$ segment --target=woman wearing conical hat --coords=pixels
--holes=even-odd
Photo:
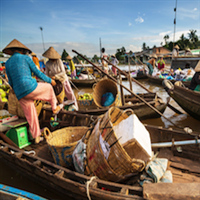
[[[199,91],[200,93],[200,61],[199,61],[194,70],[195,70],[195,73],[192,79],[190,84],[189,89],[196,91]]]
[[[74,79],[75,79],[76,75],[76,69],[73,61],[71,56],[69,55],[65,58],[69,61],[69,65],[71,70],[71,78]]]
[[[150,61],[149,59],[147,63],[146,63],[149,70],[149,74],[152,75],[153,71],[153,70],[155,67],[157,57],[156,54],[154,54],[152,55]]]
[[[186,48],[185,50],[185,54],[183,55],[188,56],[189,56],[193,55],[190,49],[191,48]]]
[[[47,76],[52,77],[53,77],[57,80],[58,80],[63,83],[63,84],[65,91],[66,97],[69,99],[67,100],[72,100],[76,103],[74,103],[78,111],[78,106],[77,101],[70,84],[67,76],[65,72],[65,69],[62,60],[60,59],[61,57],[57,51],[52,47],[50,47],[47,51],[43,53],[43,56],[49,59],[49,60],[46,64],[45,69],[46,67],[46,72]]]
[[[23,54],[30,53],[32,51],[20,42],[18,40],[14,39],[3,49],[3,53],[10,55],[13,55],[6,61],[6,72],[8,77],[9,83],[13,89],[20,104],[24,112],[26,118],[29,124],[29,128],[32,135],[36,143],[40,142],[40,136],[41,134],[36,109],[34,105],[34,100],[40,100],[47,101],[51,103],[53,112],[56,113],[60,110],[60,106],[57,106],[57,100],[53,89],[51,85],[56,85],[55,81],[48,77],[40,71],[37,68],[34,63],[29,56]],[[31,75],[32,73],[39,78],[47,83],[38,83]]]
[[[111,63],[115,66],[117,66],[119,62],[116,57],[114,53],[112,56],[111,54]],[[117,75],[117,69],[116,68],[112,66],[112,71],[114,75]]]
[[[175,45],[173,50],[172,53],[172,57],[175,57],[179,56],[179,49],[180,49],[178,45]]]

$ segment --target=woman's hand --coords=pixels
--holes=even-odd
[[[53,76],[50,78],[55,80],[55,76]]]
[[[51,85],[53,86],[57,85],[56,84],[55,80],[51,79]]]

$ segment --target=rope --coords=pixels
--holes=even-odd
[[[91,199],[89,191],[89,186],[92,181],[98,177],[94,176],[93,177],[92,176],[90,180],[86,182],[86,191],[88,199],[91,200]]]

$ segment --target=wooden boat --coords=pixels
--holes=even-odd
[[[24,199],[29,200],[46,200],[46,198],[41,197],[32,193],[19,189],[9,186],[2,184],[0,184],[0,199],[5,200],[26,200]]]
[[[144,79],[148,78],[146,74],[142,74],[144,75],[140,75],[132,76],[132,77],[137,80]],[[123,80],[128,80],[128,78],[124,76],[122,76],[122,80],[125,81]]]
[[[147,75],[148,79],[148,81],[155,84],[162,85],[163,80],[166,80],[164,78],[154,77],[150,75]],[[190,83],[190,81],[182,81],[183,84],[187,87],[189,87]],[[169,80],[174,84],[176,81],[174,80]]]
[[[199,167],[200,161],[200,150],[197,143],[192,144],[181,148],[176,148],[175,141],[179,140],[183,141],[187,140],[192,141],[192,140],[197,141],[198,135],[190,135],[181,131],[146,125],[146,127],[150,134],[151,140],[153,144],[160,142],[172,142],[172,147],[166,148],[153,148],[154,152],[159,152],[157,156],[161,158],[169,158],[169,168],[173,175],[173,183],[168,183],[146,184],[143,188],[137,184],[139,175],[127,177],[126,181],[119,183],[117,183],[101,180],[97,178],[92,181],[91,177],[75,172],[66,168],[64,168],[53,163],[53,159],[45,142],[37,145],[31,145],[31,149],[35,150],[36,154],[35,156],[27,154],[25,151],[11,146],[0,140],[0,159],[15,170],[45,186],[52,189],[60,195],[64,195],[66,199],[68,197],[75,199],[88,199],[89,197],[93,200],[97,200],[146,199],[196,199],[200,198],[199,190],[200,184],[200,171]]]
[[[164,87],[165,89],[172,98],[178,103],[180,107],[193,117],[198,120],[200,120],[200,92],[196,92],[185,87],[183,86],[185,85],[179,86],[175,84],[174,86],[170,84],[170,81],[165,81],[164,83],[163,81]]]
[[[94,83],[95,84],[97,81],[97,79],[71,79],[70,81],[77,87],[92,87]]]
[[[161,116],[153,110],[147,105],[143,102],[134,96],[132,95],[125,95],[125,103],[127,103],[123,106],[118,106],[119,108],[123,110],[128,109],[132,109],[134,112],[138,117],[141,120],[152,118],[157,118]],[[161,98],[156,95],[156,93],[145,93],[138,95],[141,97],[145,100],[151,105],[155,107],[156,109],[162,113],[165,111],[167,104],[168,103],[164,103]],[[105,108],[101,108],[91,109],[75,111],[79,114],[95,115],[96,116],[103,114],[110,108],[107,107]],[[46,116],[43,118],[47,119],[46,118],[47,115],[49,117],[48,120],[52,115],[51,105],[45,104],[43,107],[43,113],[44,111]],[[62,110],[60,113],[63,115],[70,113],[74,113],[75,112]]]

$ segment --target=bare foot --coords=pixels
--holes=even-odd
[[[44,138],[40,136],[39,136],[35,138],[35,143],[37,144],[41,142],[41,140],[42,142]]]
[[[55,110],[53,110],[53,114],[58,114],[61,109],[63,108],[63,104],[61,104],[57,106]]]

